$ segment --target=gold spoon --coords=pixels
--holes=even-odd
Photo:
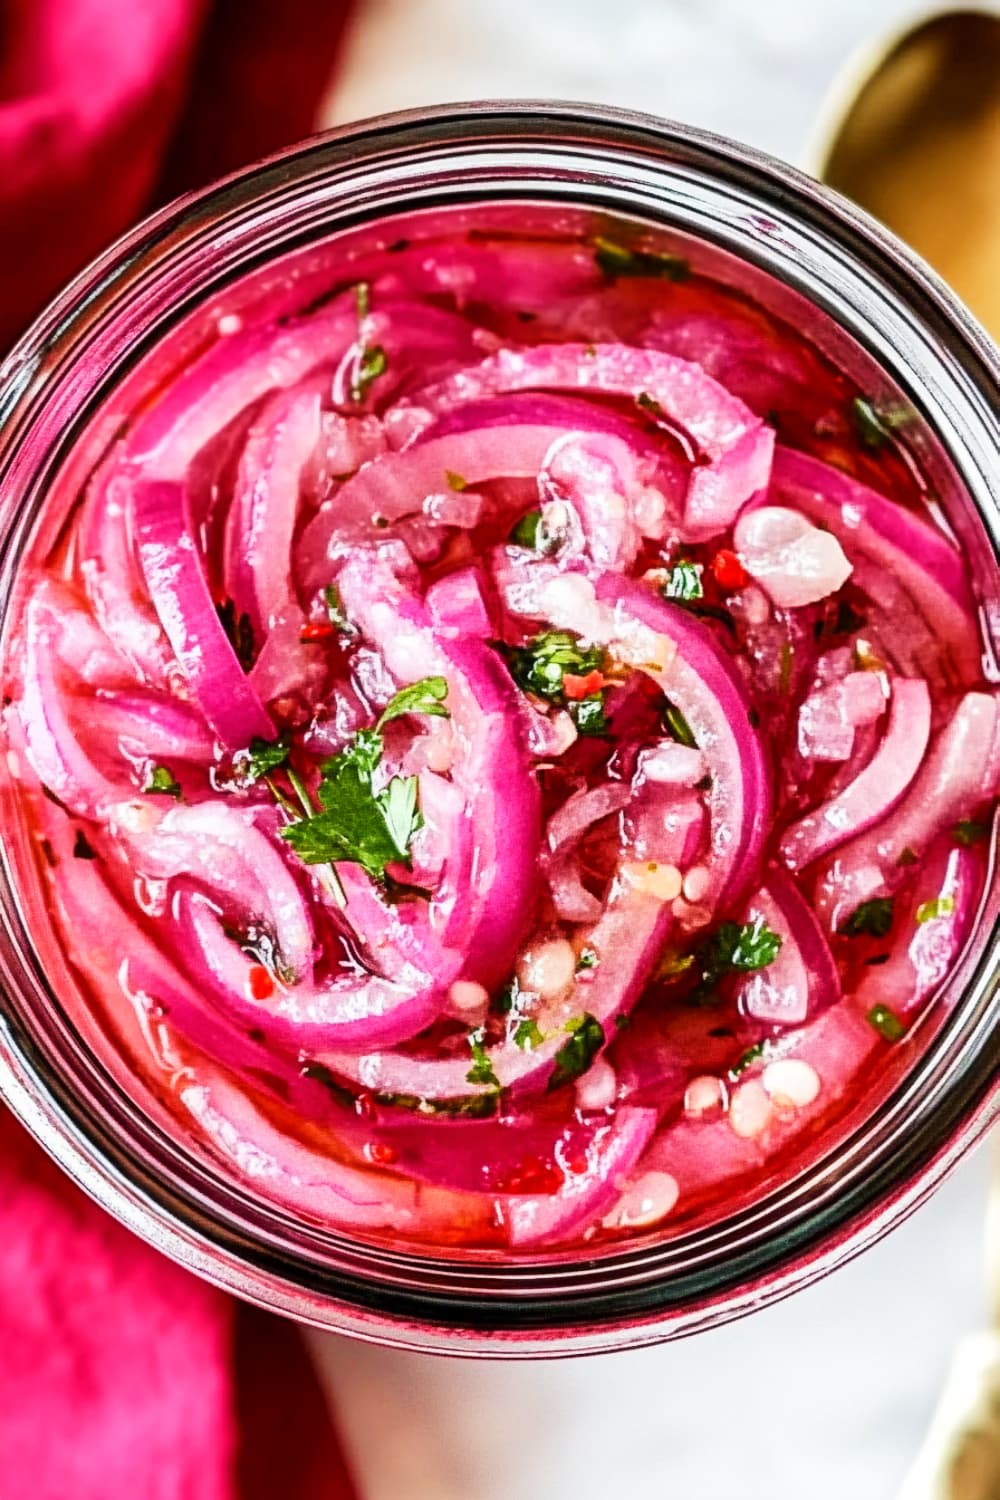
[[[825,138],[814,167],[817,175],[880,219],[935,267],[993,336],[1000,341],[1000,8],[950,10],[930,16],[854,63],[837,92],[841,101],[828,111]]]

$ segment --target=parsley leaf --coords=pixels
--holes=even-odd
[[[395,777],[376,794],[371,781],[382,756],[382,739],[377,730],[361,730],[344,750],[323,763],[317,795],[322,811],[289,824],[280,833],[306,864],[323,864],[341,861],[358,863],[372,878],[382,880],[388,864],[398,862],[409,867],[411,839],[424,823],[417,804],[417,777]]]
[[[448,692],[447,680],[440,676],[429,676],[398,691],[383,710],[376,727],[380,729],[390,721],[406,714],[421,714],[440,717],[449,717],[449,713],[443,702]]]
[[[231,597],[216,605],[218,618],[243,670],[248,673],[253,666],[256,658],[256,647],[253,627],[249,615],[245,612],[237,613],[235,604]]]
[[[330,621],[340,633],[346,636],[352,636],[357,634],[357,628],[349,618],[344,609],[339,589],[336,584],[328,584],[324,590],[324,600]]]
[[[596,236],[594,242],[596,264],[605,275],[611,278],[622,276],[660,278],[676,282],[685,281],[690,275],[690,263],[684,258],[667,253],[632,248],[603,236]]]
[[[969,847],[986,838],[989,833],[991,824],[984,821],[969,819],[964,819],[956,823],[952,831],[955,842],[964,847]]]
[[[761,1040],[747,1048],[728,1071],[728,1075],[731,1081],[736,1082],[743,1073],[764,1057],[768,1050],[768,1044],[766,1040]]]
[[[499,1091],[500,1084],[484,1045],[482,1029],[469,1033],[468,1040],[474,1061],[466,1076],[468,1083],[486,1086],[495,1091]]]
[[[561,701],[563,694],[563,678],[567,674],[583,677],[596,670],[602,670],[605,662],[605,651],[601,646],[582,646],[577,636],[567,631],[551,631],[536,636],[521,647],[508,648],[507,654],[512,676],[521,688],[551,701]]]
[[[240,756],[240,779],[247,782],[255,782],[286,762],[291,750],[290,736],[286,732],[273,742],[256,736],[251,740],[248,750]]]
[[[868,935],[881,938],[888,934],[892,926],[894,915],[894,902],[892,897],[877,897],[860,903],[840,926],[839,930],[844,936],[853,937]]]
[[[607,732],[609,723],[604,704],[603,692],[598,692],[567,704],[567,709],[581,736],[599,736]]]
[[[544,1035],[535,1020],[530,1018],[520,1021],[514,1033],[514,1042],[522,1050],[532,1050],[541,1044],[544,1040]]]
[[[151,771],[147,782],[143,789],[145,793],[162,793],[178,799],[182,796],[182,789],[180,785],[175,779],[169,768],[163,765],[156,765]]]
[[[688,560],[681,560],[671,567],[668,578],[662,589],[664,597],[671,600],[684,602],[702,599],[704,592],[701,577],[702,568],[700,564],[696,564]]]
[[[551,536],[546,527],[540,510],[534,510],[526,513],[518,520],[510,531],[508,539],[511,544],[546,554],[550,554],[558,549],[559,541],[558,537]]]
[[[357,403],[364,400],[373,382],[383,374],[389,366],[385,349],[380,345],[365,346],[360,352],[351,386],[351,396]]]
[[[775,960],[782,947],[782,938],[767,926],[762,917],[755,917],[752,922],[741,924],[726,920],[706,941],[698,955],[701,974],[698,983],[687,997],[688,1002],[695,1005],[705,1005],[713,1002],[715,989],[719,981],[729,973],[750,973],[764,968]],[[674,972],[683,972],[684,965]]]
[[[557,1051],[553,1069],[546,1088],[551,1091],[581,1076],[588,1069],[605,1042],[605,1033],[599,1021],[588,1012],[567,1021],[564,1029],[570,1036]]]
[[[899,404],[882,404],[860,396],[853,399],[850,406],[850,415],[855,434],[862,446],[872,452],[879,452],[892,438],[894,433],[908,426],[916,418],[912,408]]]

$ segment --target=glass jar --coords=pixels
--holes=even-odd
[[[912,404],[921,419],[910,444],[968,554],[990,646],[1000,628],[997,556],[1000,431],[997,351],[936,278],[878,226],[804,176],[749,150],[661,121],[609,110],[525,103],[469,106],[371,121],[304,144],[161,212],[116,245],[65,290],[0,366],[0,559],[7,626],[16,604],[18,565],[30,540],[58,528],[63,505],[141,396],[150,350],[190,351],[200,320],[293,290],[301,304],[328,273],[319,244],[334,234],[362,243],[397,213],[429,226],[460,213],[466,222],[527,226],[534,208],[575,226],[628,220],[687,244],[706,267],[800,327],[865,389]],[[697,1331],[766,1304],[813,1280],[872,1243],[920,1203],[988,1125],[995,1109],[1000,1013],[995,955],[1000,883],[991,869],[977,936],[920,1031],[880,1081],[878,1101],[864,1100],[790,1177],[711,1224],[673,1236],[509,1260],[488,1251],[421,1253],[359,1241],[303,1222],[257,1196],[184,1140],[175,1123],[140,1092],[89,1021],[65,1003],[69,976],[32,941],[45,919],[36,896],[16,879],[20,821],[15,789],[3,771],[4,865],[0,885],[0,1089],[9,1106],[72,1177],[124,1223],[188,1267],[243,1297],[323,1327],[390,1344],[461,1354],[528,1357],[633,1346]]]

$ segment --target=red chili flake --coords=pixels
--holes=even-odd
[[[562,691],[565,698],[570,701],[579,701],[601,690],[605,685],[605,680],[602,673],[596,668],[584,675],[577,675],[570,673],[564,673],[562,680]]]
[[[533,1157],[521,1161],[507,1171],[498,1173],[491,1184],[494,1191],[513,1194],[530,1193],[550,1193],[557,1190],[561,1183],[561,1175],[552,1163],[541,1157]]]
[[[375,1141],[369,1143],[366,1147],[366,1153],[371,1161],[375,1164],[384,1165],[391,1165],[398,1161],[398,1152],[390,1145],[383,1142]]]
[[[582,1175],[588,1171],[589,1167],[589,1161],[586,1154],[577,1154],[567,1162],[568,1170],[575,1175]]]
[[[300,634],[300,641],[307,644],[321,642],[330,638],[335,634],[336,627],[330,622],[308,622],[303,625]]]
[[[254,965],[248,971],[248,982],[251,995],[256,1000],[266,1000],[273,995],[275,987],[273,978],[267,968],[261,965]]]
[[[726,590],[736,590],[745,587],[748,581],[748,575],[737,555],[729,549],[720,549],[712,559],[711,570],[720,587]]]

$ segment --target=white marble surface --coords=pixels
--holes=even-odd
[[[986,1298],[979,1259],[988,1162],[980,1150],[922,1211],[880,1246],[826,1282],[765,1313],[698,1339],[637,1353],[530,1366],[433,1360],[321,1338],[315,1343],[366,1500],[620,1500],[633,1495],[666,1500],[891,1500],[925,1430],[957,1337],[984,1320]],[[665,114],[736,136],[795,161],[803,159],[812,123],[835,72],[866,38],[914,10],[896,0],[492,0],[366,0],[326,110],[330,122],[408,106],[474,97],[541,96],[601,100]]]

